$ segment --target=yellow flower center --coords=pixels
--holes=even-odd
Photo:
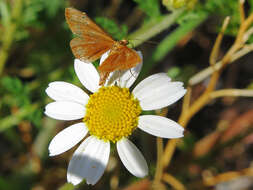
[[[86,107],[86,114],[83,120],[86,124],[89,130],[90,134],[95,136],[106,141],[110,141],[114,143],[124,137],[131,135],[134,130],[137,126],[138,122],[138,117],[141,112],[141,108],[138,101],[130,92],[128,88],[121,88],[117,86],[113,86],[109,87],[101,87],[98,92],[91,95],[88,103]]]

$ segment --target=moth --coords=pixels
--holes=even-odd
[[[87,16],[87,14],[76,9],[72,8],[65,8],[65,14],[66,20],[71,30],[76,37],[71,40],[70,45],[72,51],[75,57],[80,60],[84,62],[91,62],[95,61],[101,57],[105,52],[109,51],[109,55],[98,68],[99,73],[100,77],[99,85],[104,85],[107,78],[111,72],[119,70],[126,70],[136,66],[137,64],[141,63],[141,57],[137,54],[138,53],[127,46],[129,41],[125,40],[117,41],[115,40],[101,28]]]

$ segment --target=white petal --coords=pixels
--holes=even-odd
[[[176,122],[167,118],[161,116],[151,115],[143,115],[139,117],[138,126],[140,129],[152,135],[163,138],[178,138],[183,137],[184,128],[182,127]]]
[[[85,115],[85,107],[82,105],[74,102],[62,101],[58,101],[50,103],[45,107],[45,114],[50,117],[54,119],[63,120],[74,120],[83,118]]]
[[[111,50],[108,51],[101,56],[99,65],[101,65],[108,56],[110,51]]]
[[[83,105],[86,105],[88,101],[89,97],[83,90],[76,86],[70,83],[59,81],[55,81],[57,82],[51,82],[46,90],[47,95],[54,100],[59,101],[73,101],[79,103]]]
[[[136,67],[126,70],[115,71],[111,73],[110,74],[106,81],[105,86],[111,85],[117,83],[118,86],[129,88],[134,83],[138,76],[141,70],[143,63],[143,57],[141,51],[137,51],[137,52],[141,58],[141,63],[136,66]],[[107,52],[103,54],[100,60],[100,64],[102,64],[104,60],[108,57],[110,51],[107,51]]]
[[[129,69],[125,71],[124,71],[119,80],[119,84],[118,85],[122,87],[130,88],[134,82],[135,82],[138,77],[142,67],[143,63],[143,57],[141,51],[137,51],[137,52],[141,58],[141,63],[136,66],[136,67]]]
[[[66,128],[57,134],[52,140],[49,145],[49,152],[50,156],[54,156],[62,153],[70,149],[78,143],[85,137],[88,132],[86,125],[82,122],[70,126]]]
[[[75,185],[79,184],[83,179],[86,179],[87,184],[91,184],[94,185],[100,178],[103,174],[109,159],[110,149],[110,143],[102,140],[100,140],[93,136],[90,136],[78,147],[73,156],[69,164],[67,174],[67,181]]]
[[[160,109],[169,105],[175,102],[183,96],[186,92],[186,91],[183,86],[183,82],[171,82],[169,77],[168,77],[166,73],[159,73],[157,74],[151,75],[151,76],[145,79],[137,85],[133,91],[134,96],[140,101],[140,105],[143,110],[149,110]]]
[[[126,138],[123,138],[123,139],[117,142],[117,150],[120,158],[122,162],[127,169],[130,173],[137,177],[145,177],[148,173],[148,167],[145,159],[142,154],[134,144]]]
[[[77,59],[75,59],[74,64],[74,68],[77,75],[80,81],[89,91],[93,92],[93,93],[97,91],[99,87],[99,75],[96,69],[93,64],[89,63],[86,63],[81,61]]]

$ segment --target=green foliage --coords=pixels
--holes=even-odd
[[[39,19],[39,15],[43,9],[43,4],[38,0],[34,0],[36,1],[27,1],[27,2],[24,7],[22,18],[22,22],[24,26],[29,27],[29,26],[38,27],[42,24]]]
[[[63,9],[64,7],[64,3],[60,0],[34,0],[30,1],[26,1],[24,8],[23,23],[27,24],[28,25],[36,25],[37,20],[38,21],[43,22],[42,15],[40,14],[45,13],[45,16],[49,18],[55,17],[61,8]]]
[[[60,186],[59,190],[71,190],[76,189],[73,187],[75,186],[70,183],[67,183],[65,184],[61,187]]]
[[[46,11],[47,16],[51,18],[55,17],[60,9],[62,8],[62,9],[64,8],[64,4],[62,0],[42,0],[42,3],[43,1],[45,5],[43,6],[46,8],[44,8]]]
[[[179,148],[180,150],[185,152],[189,152],[193,149],[194,145],[196,142],[196,137],[193,136],[195,135],[190,134],[188,135],[183,138],[183,142],[181,143],[179,143]]]
[[[45,16],[49,18],[53,18],[54,17],[58,14],[59,10],[64,8],[64,3],[60,0],[33,0],[31,1],[25,1],[23,9],[23,13],[21,18],[20,19],[20,26],[16,34],[16,40],[21,40],[26,39],[29,37],[30,33],[27,29],[31,27],[34,28],[41,30],[45,29],[45,28],[47,24],[43,18],[43,16]]]
[[[215,0],[217,1],[208,1],[207,5],[206,6],[207,10],[208,10],[224,19],[225,16],[230,16],[231,18],[230,22],[226,31],[227,34],[232,35],[236,35],[240,24],[239,8],[238,5],[239,5],[238,0],[230,0],[229,4],[225,1],[219,1]]]
[[[1,88],[0,94],[3,97],[4,103],[3,109],[6,106],[10,106],[19,109],[18,115],[14,116],[17,117],[13,120],[12,115],[8,121],[8,119],[3,121],[1,121],[1,131],[2,129],[3,128],[9,128],[10,124],[14,124],[18,122],[20,120],[25,118],[32,122],[35,126],[41,126],[42,110],[40,109],[36,110],[34,106],[32,104],[30,92],[28,85],[22,83],[20,79],[13,77],[4,77],[0,80]]]
[[[164,7],[165,5],[168,10],[172,10],[173,12],[173,10],[185,7],[189,9],[192,9],[197,2],[199,0],[163,0],[163,2],[162,0]]]
[[[253,10],[253,0],[248,0],[250,7],[250,11],[252,14]]]
[[[37,127],[41,127],[42,125],[41,121],[44,115],[43,114],[43,110],[39,109],[36,109],[28,115],[27,116],[26,118],[31,122]]]
[[[138,5],[141,10],[147,14],[150,18],[154,18],[159,16],[161,15],[160,8],[160,4],[159,0],[144,0],[146,1],[140,0],[134,0]]]
[[[169,69],[167,73],[169,77],[172,77],[170,78],[174,79],[180,75],[181,69],[178,67],[171,67],[173,68]]]
[[[197,10],[189,11],[185,11],[177,20],[178,24],[182,25],[186,23],[194,21],[194,20],[198,20],[199,18],[204,16],[207,15],[207,12],[206,12],[201,9],[195,9]]]
[[[183,81],[185,84],[189,79],[196,71],[197,70],[195,66],[193,65],[187,65],[183,67],[176,67],[178,66],[173,67],[167,71],[168,75],[168,76],[172,78],[173,80],[178,81]]]
[[[0,176],[0,189],[7,189],[11,190],[20,189],[20,187],[25,188],[23,189],[27,189],[29,188],[25,180],[23,179],[17,179],[17,177],[15,178],[8,178],[4,176]]]
[[[30,102],[29,98],[29,94],[27,86],[22,83],[18,78],[5,77],[1,79],[1,81],[2,91],[6,93],[7,91],[10,96],[11,94],[10,102],[9,102],[11,105],[22,106],[28,105]]]
[[[214,15],[218,18],[219,18],[220,22],[224,22],[223,21],[226,16],[230,16],[231,18],[230,22],[226,31],[226,34],[231,35],[236,35],[240,22],[240,19],[238,9],[238,0],[230,0],[229,3],[227,1],[221,0],[212,0],[210,1],[205,1],[204,3],[200,3],[196,6],[194,10],[185,12],[178,20],[179,24],[183,24],[187,22],[197,19],[205,14]],[[216,28],[218,32],[220,25],[222,24],[218,24],[219,27]]]
[[[127,32],[128,30],[126,25],[123,25],[120,27],[113,21],[107,18],[103,17],[99,17],[95,18],[96,23],[100,25],[103,29],[111,35],[117,40],[122,40],[125,36],[126,38]]]

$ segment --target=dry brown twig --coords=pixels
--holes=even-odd
[[[163,148],[164,150],[163,143],[163,139],[158,137],[156,138],[157,148],[157,157],[156,166],[157,170],[156,170],[152,186],[154,187],[158,187],[161,182],[162,177],[163,173],[162,162]],[[166,109],[159,110],[158,114],[157,112],[156,114],[162,116],[166,116],[168,112],[168,108],[164,108]]]
[[[163,176],[163,181],[167,182],[169,184],[174,188],[172,189],[179,190],[186,190],[186,188],[181,182],[171,175],[167,173],[166,172]]]
[[[213,186],[217,184],[222,182],[226,182],[237,178],[239,177],[248,176],[253,176],[253,168],[247,168],[240,171],[232,171],[223,173],[216,176],[209,176],[211,175],[205,176],[204,174],[203,179],[204,185],[209,186]]]
[[[227,96],[244,97],[253,97],[253,90],[249,90],[233,89],[222,89],[224,90],[219,90],[215,91],[210,94],[211,98],[217,98]]]
[[[210,66],[207,68],[194,75],[194,76],[190,78],[189,83],[190,86],[193,86],[201,82],[208,77],[214,72],[221,69],[222,63],[223,62],[219,61],[213,66]],[[244,45],[244,47],[231,56],[231,61],[228,63],[230,64],[247,54],[252,51],[253,51],[253,44],[249,44],[251,45]],[[252,34],[253,32],[253,27],[252,29]]]
[[[252,92],[243,90],[233,89],[222,90],[218,91],[214,91],[219,78],[223,70],[227,65],[245,55],[253,50],[253,44],[247,45],[246,43],[248,39],[253,32],[253,28],[249,28],[253,22],[253,13],[246,18],[244,10],[244,0],[239,0],[239,9],[241,20],[241,24],[237,35],[235,40],[233,44],[221,60],[217,62],[217,59],[220,47],[224,32],[229,22],[229,16],[225,19],[220,33],[217,38],[210,57],[210,67],[206,70],[200,74],[198,74],[189,81],[189,85],[185,96],[183,102],[182,111],[180,116],[178,122],[181,126],[186,127],[190,119],[198,112],[207,104],[213,99],[219,97],[228,95],[237,96],[252,96]],[[163,165],[162,170],[163,171],[168,167],[173,156],[178,141],[177,139],[169,140],[165,148],[162,158]],[[192,85],[193,85],[199,82],[210,75],[211,73],[211,77],[209,83],[206,89],[203,94],[198,97],[192,104],[190,104],[191,98]],[[171,185],[172,181],[164,179],[164,174],[162,179]],[[161,171],[155,171],[159,173]]]
[[[229,23],[230,19],[230,17],[226,17],[223,23],[223,25],[221,31],[216,39],[215,43],[212,50],[209,61],[210,65],[213,66],[215,65],[217,60],[218,54],[220,50],[220,46],[224,35],[224,33]]]

